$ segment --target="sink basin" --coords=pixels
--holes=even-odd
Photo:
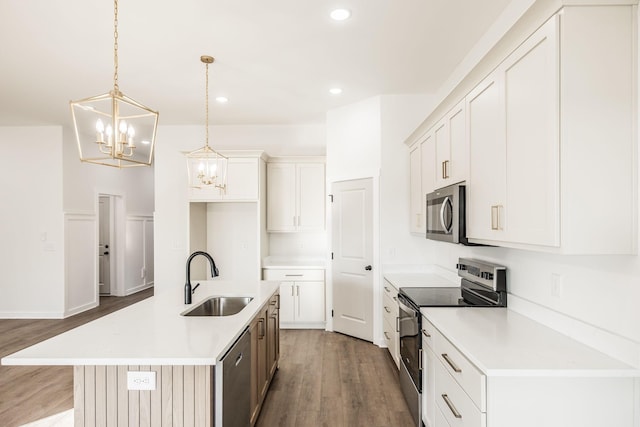
[[[183,316],[227,316],[237,314],[252,301],[253,297],[211,297],[187,312],[182,313]]]

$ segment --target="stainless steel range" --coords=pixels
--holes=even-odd
[[[421,362],[422,358],[421,319],[420,307],[505,307],[507,303],[506,280],[506,267],[474,259],[460,258],[457,267],[461,282],[461,287],[401,287],[398,294],[399,314],[400,358],[400,382],[405,399],[418,427],[421,425],[421,417],[422,369]]]

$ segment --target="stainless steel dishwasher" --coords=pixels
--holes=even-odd
[[[222,411],[222,423],[223,427],[245,427],[250,426],[251,396],[251,340],[249,328],[247,328],[222,358],[220,362],[222,370],[222,403],[221,407]]]

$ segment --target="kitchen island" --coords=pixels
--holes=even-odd
[[[254,422],[277,364],[278,352],[278,296],[279,282],[257,281],[232,281],[215,280],[202,282],[193,295],[193,304],[185,306],[182,285],[170,290],[3,358],[1,362],[6,365],[74,365],[74,402],[76,426],[93,425],[161,425],[222,426],[222,380],[220,360],[242,334],[248,330],[251,335],[251,417]],[[216,317],[190,317],[180,315],[212,296],[232,296],[253,297],[252,301],[236,315]],[[138,373],[138,379],[127,377],[130,372]]]

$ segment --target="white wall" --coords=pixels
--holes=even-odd
[[[115,195],[115,237],[111,244],[111,258],[116,270],[112,280],[111,291],[113,295],[128,295],[153,285],[154,274],[152,257],[153,251],[153,234],[148,225],[152,220],[154,205],[154,167],[140,167],[119,169],[105,166],[79,162],[75,135],[72,129],[65,129],[62,147],[63,157],[63,202],[65,217],[75,219],[65,221],[65,232],[68,249],[66,256],[66,315],[77,313],[98,305],[97,282],[97,252],[98,194]],[[91,227],[86,221],[92,221]]]
[[[426,95],[386,95],[381,97],[381,142],[380,211],[380,238],[381,250],[380,257],[382,265],[386,268],[392,265],[409,265],[422,263],[432,255],[430,248],[420,244],[406,232],[409,228],[410,215],[408,210],[410,197],[409,190],[409,159],[404,141],[433,107],[434,97]]]
[[[0,188],[0,241],[0,317],[62,317],[64,310],[64,234],[62,184],[62,128],[57,126],[42,127],[0,127],[0,180],[2,184]]]
[[[332,184],[339,181],[371,177],[373,181],[374,270],[378,273],[373,275],[374,315],[373,334],[375,343],[379,342],[381,337],[380,292],[382,265],[387,263],[406,264],[422,262],[429,252],[420,248],[403,230],[408,230],[409,215],[407,210],[409,199],[406,147],[402,142],[424,118],[433,103],[432,97],[423,95],[386,95],[371,98],[327,112],[327,193],[331,193]],[[333,288],[330,264],[327,273],[327,309],[329,314],[332,306]],[[327,209],[327,229],[331,248],[331,205]]]
[[[158,142],[156,146],[155,165],[155,254],[156,258],[155,285],[158,291],[183,286],[185,279],[185,263],[190,251],[188,246],[189,238],[189,204],[187,190],[188,183],[185,158],[183,152],[194,150],[204,145],[204,126],[160,126],[158,130]],[[324,125],[301,125],[299,126],[212,126],[210,132],[210,144],[214,149],[225,150],[262,150],[271,156],[324,156]]]

